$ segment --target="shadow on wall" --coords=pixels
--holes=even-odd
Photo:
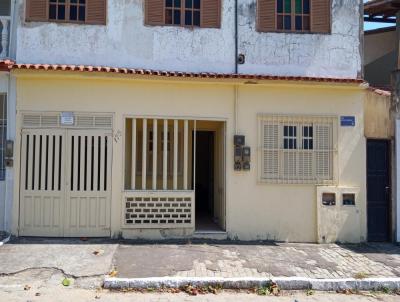
[[[391,83],[391,72],[395,70],[396,62],[396,55],[395,50],[389,53],[366,65],[365,68],[365,80],[370,83],[371,86],[375,87],[386,88],[390,87]]]

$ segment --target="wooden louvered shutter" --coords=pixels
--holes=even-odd
[[[258,31],[264,32],[271,31],[275,31],[276,29],[276,0],[258,0],[257,3],[257,25],[256,27]]]
[[[314,145],[316,150],[315,154],[316,170],[316,175],[317,179],[327,180],[333,178],[333,173],[332,169],[333,163],[333,139],[332,126],[329,124],[315,124],[314,128],[315,134],[315,143]]]
[[[104,25],[106,24],[107,14],[107,0],[87,0],[86,3],[87,3],[86,14],[86,24]]]
[[[163,25],[165,24],[164,17],[164,4],[165,0],[145,0],[145,24],[148,25]]]
[[[220,28],[221,24],[221,0],[202,0],[201,3],[201,21],[200,26],[206,28]]]
[[[311,32],[320,33],[330,33],[331,29],[331,0],[311,0]]]
[[[26,3],[26,21],[47,21],[48,17],[48,10],[47,6],[48,0],[27,0]]]

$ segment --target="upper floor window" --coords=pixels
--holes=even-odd
[[[300,32],[323,33],[330,33],[331,27],[331,0],[257,0],[257,30],[265,32]]]
[[[107,0],[26,0],[26,21],[46,21],[69,22],[89,24],[95,24],[102,25],[106,24],[106,18]]]
[[[276,21],[278,30],[301,31],[310,31],[310,0],[277,0],[277,14]]]
[[[145,25],[170,25],[191,27],[220,28],[221,0],[146,0],[145,5]]]
[[[49,0],[49,20],[84,22],[86,17],[86,0]]]

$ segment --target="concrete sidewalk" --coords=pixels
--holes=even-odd
[[[336,245],[298,244],[253,242],[255,243],[223,242],[191,243],[140,243],[132,241],[121,241],[94,239],[83,241],[76,239],[27,239],[22,238],[13,240],[0,248],[0,287],[8,287],[16,285],[20,287],[29,282],[59,284],[64,277],[71,278],[78,287],[99,287],[105,279],[105,285],[112,288],[131,287],[158,287],[162,285],[180,286],[187,284],[224,284],[228,287],[264,286],[272,280],[289,289],[312,289],[363,288],[368,289],[387,288],[400,290],[400,246],[390,244]],[[118,272],[114,279],[107,276],[114,269]]]
[[[114,261],[119,277],[128,278],[163,277],[169,276],[180,277],[224,277],[237,278],[244,277],[261,278],[284,277],[302,277],[319,279],[346,278],[387,278],[400,277],[400,246],[388,244],[342,245],[331,244],[321,245],[315,244],[261,243],[223,244],[120,244],[114,256]]]

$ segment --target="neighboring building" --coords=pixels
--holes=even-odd
[[[400,34],[400,11],[399,2],[396,0],[385,1],[381,0],[375,0],[365,3],[364,8],[365,20],[378,22],[395,24],[395,27],[372,31],[366,34],[365,45],[365,61],[366,79],[370,80],[373,85],[387,87],[391,90],[390,102],[385,102],[390,109],[390,116],[393,127],[387,127],[387,129],[392,128],[395,144],[393,144],[391,158],[393,158],[392,173],[392,179],[386,181],[388,190],[383,194],[379,195],[375,195],[376,212],[386,216],[387,225],[392,225],[395,235],[396,241],[400,241],[400,170],[400,121],[399,112],[400,80],[399,74],[400,62],[399,40]],[[375,120],[381,117],[382,102],[376,102],[377,110]],[[387,210],[388,206],[392,209],[391,213]],[[377,108],[378,103],[380,103],[380,108]],[[371,106],[371,111],[375,109]],[[380,44],[380,48],[376,47]]]
[[[397,61],[396,56],[396,27],[388,27],[373,30],[365,31],[364,42],[364,53],[365,79],[371,86],[378,87],[391,91],[391,74],[396,68]]]
[[[173,0],[93,0],[80,2],[48,0],[17,0],[16,63],[2,63],[16,80],[16,152],[13,208],[6,213],[12,218],[11,233],[22,236],[105,236],[131,238],[207,237],[249,240],[268,239],[305,242],[391,240],[393,233],[377,215],[367,222],[367,211],[375,205],[367,202],[367,146],[372,155],[368,162],[375,162],[389,152],[389,146],[367,143],[365,135],[365,97],[369,93],[362,79],[362,1],[292,0],[238,0],[202,0],[185,1]],[[379,192],[386,189],[378,177],[368,185]]]
[[[7,68],[0,68],[0,230],[11,229],[11,217],[9,214],[12,209],[13,191],[13,164],[9,159],[13,157],[6,153],[6,144],[7,140],[13,140],[14,136],[12,128],[15,126],[15,108],[14,103],[9,101],[11,82]],[[14,48],[15,28],[12,16],[14,7],[12,0],[4,0],[0,2],[0,60],[4,60],[14,57]]]

